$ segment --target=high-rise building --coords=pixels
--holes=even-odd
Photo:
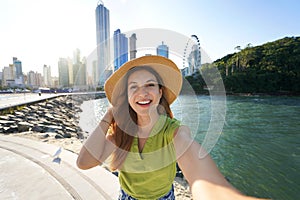
[[[37,85],[36,82],[36,77],[34,71],[29,71],[27,75],[27,82],[28,86],[32,88]]]
[[[16,58],[18,57],[13,57],[14,76],[15,84],[18,86],[23,86],[24,84],[24,79],[22,69],[22,63],[21,61]]]
[[[136,57],[137,50],[136,49],[136,39],[137,41],[136,34],[134,33],[130,36],[129,40],[130,56],[130,60],[135,59]]]
[[[10,86],[9,82],[10,84],[13,80],[14,83],[14,77],[13,66],[11,63],[8,68],[7,66],[4,67],[2,73],[3,71],[2,78],[2,86]]]
[[[40,88],[38,87],[42,86],[42,76],[41,74],[37,72],[29,71],[27,75],[27,85],[32,88],[35,89]]]
[[[86,58],[83,58],[81,61],[80,51],[81,50],[77,49],[73,52],[73,63],[71,68],[69,66],[69,80],[70,80],[72,79],[72,81],[73,82],[69,81],[71,87],[71,85],[72,85],[77,88],[83,88],[83,86],[86,86],[86,81],[87,77],[86,70]],[[71,73],[70,72],[71,69]]]
[[[44,65],[43,68],[43,78],[44,86],[49,87],[53,86],[52,85],[51,73],[51,69],[50,65],[49,67],[46,65]]]
[[[16,79],[17,78],[19,78],[23,76],[22,67],[22,62],[15,57],[13,57],[13,62],[15,69],[16,74],[15,72]]]
[[[189,69],[189,75],[190,75],[196,72],[200,69],[201,65],[201,55],[200,46],[199,48],[196,44],[192,46],[192,50],[189,55],[188,59]]]
[[[59,58],[58,66],[59,80],[59,86],[62,87],[69,87],[69,68],[68,59],[64,58]]]
[[[165,42],[162,42],[162,44],[158,46],[156,50],[157,50],[157,55],[163,56],[167,58],[168,58],[169,54],[169,47],[168,46],[163,43]]]
[[[114,33],[113,39],[114,41],[114,71],[115,71],[121,67],[124,63],[128,61],[128,39],[125,34],[121,33],[120,29],[117,29]]]
[[[81,60],[80,55],[80,51],[78,48],[74,50],[73,53],[73,64],[80,63],[80,58]]]
[[[110,34],[110,27],[109,10],[105,7],[101,1],[100,0],[95,11],[96,17],[96,29],[97,51],[97,59],[98,61],[96,71],[96,83],[94,84],[102,86],[107,78],[105,74],[105,70],[107,70],[110,63],[110,40],[109,42]]]

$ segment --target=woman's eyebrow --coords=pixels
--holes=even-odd
[[[145,82],[157,82],[157,81],[153,79],[150,79]]]
[[[150,79],[146,81],[146,83],[151,82],[156,82],[157,84],[157,81],[153,79]],[[128,85],[132,84],[136,84],[138,83],[134,81],[130,81],[128,84]]]

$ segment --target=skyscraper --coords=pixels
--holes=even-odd
[[[21,61],[16,58],[18,57],[13,57],[14,74],[15,84],[19,86],[22,86],[24,83],[24,81],[22,69],[22,63]]]
[[[190,53],[188,58],[189,68],[189,75],[190,75],[196,72],[200,69],[201,65],[201,56],[200,47],[197,46],[199,45],[193,45],[192,47],[192,51]]]
[[[97,57],[98,61],[96,71],[96,77],[95,84],[98,85],[104,85],[104,83],[107,77],[105,71],[109,65],[110,61],[110,44],[109,40],[110,34],[110,28],[109,11],[103,4],[101,1],[99,1],[95,12],[96,16],[96,29],[97,51]]]
[[[114,33],[113,39],[114,41],[114,71],[115,71],[120,68],[121,65],[128,61],[128,39],[125,34],[121,33],[120,29],[117,29]]]
[[[59,78],[59,83],[60,87],[69,87],[69,71],[68,60],[64,58],[59,58],[58,66]]]
[[[43,74],[44,86],[49,87],[53,86],[52,85],[51,74],[51,69],[50,65],[49,67],[46,65],[44,65],[43,68]]]
[[[157,50],[157,55],[163,56],[167,58],[168,58],[169,52],[169,47],[168,46],[163,43],[165,42],[162,42],[162,44],[158,46],[156,50]]]
[[[23,76],[22,69],[22,62],[17,59],[17,57],[13,57],[13,63],[15,68],[16,74],[15,72],[16,78],[22,77],[20,76]]]
[[[137,54],[136,45],[136,39],[137,41],[136,34],[134,33],[130,36],[129,40],[130,56],[130,60],[134,59],[135,57],[136,59],[136,52]]]
[[[75,49],[77,50],[74,50],[73,57],[72,74],[73,80],[73,86],[79,87],[80,86],[85,86],[86,84],[86,66],[85,59],[81,60],[80,54],[80,50],[79,49]]]

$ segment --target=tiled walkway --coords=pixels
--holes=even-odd
[[[11,199],[42,200],[54,200],[58,199],[62,200],[73,199],[91,200],[98,199],[117,199],[119,187],[118,178],[100,166],[89,170],[81,170],[77,168],[76,163],[77,155],[69,151],[62,149],[58,157],[52,156],[59,150],[58,146],[47,144],[40,142],[15,136],[0,134],[0,199],[10,200]]]

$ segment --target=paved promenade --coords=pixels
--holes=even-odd
[[[62,149],[58,157],[53,155],[59,150],[58,146],[10,135],[5,135],[0,133],[0,200],[13,200],[18,199],[23,200],[54,200],[58,199],[63,200],[73,199],[80,200],[98,200],[117,199],[119,188],[118,178],[100,166],[89,170],[80,170],[76,165],[77,154]],[[28,93],[24,94],[0,94],[0,110],[11,107],[29,103],[33,103],[42,100],[56,97],[64,94],[43,94],[40,96],[34,93]]]
[[[38,200],[52,200],[56,199],[65,200],[74,199],[78,200],[109,199],[117,199],[119,187],[118,178],[100,166],[89,170],[81,170],[77,168],[76,163],[77,155],[66,150],[62,149],[59,156],[53,156],[59,149],[59,147],[28,139],[22,138],[16,136],[4,135],[0,134],[0,199],[11,200],[15,199]]]
[[[13,94],[0,94],[0,109],[3,109],[15,106],[21,105],[27,103],[32,103],[38,101],[56,97],[62,95],[66,95],[64,94],[56,94],[50,93],[52,94],[45,93],[41,94],[41,96],[38,95],[40,94],[34,93],[17,93]]]

